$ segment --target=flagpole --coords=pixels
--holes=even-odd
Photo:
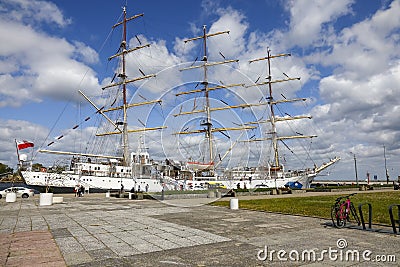
[[[20,168],[20,158],[18,146],[16,138],[15,140],[16,149],[17,153],[18,163],[18,168]]]

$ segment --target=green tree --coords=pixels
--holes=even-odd
[[[37,171],[41,169],[42,167],[43,169],[43,165],[39,163],[36,163],[32,164],[32,170],[36,170]]]
[[[13,169],[6,165],[2,163],[0,163],[0,175],[3,174],[9,173],[13,173]]]

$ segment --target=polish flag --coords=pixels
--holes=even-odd
[[[31,142],[24,140],[22,141],[17,141],[17,146],[19,151],[20,150],[25,149],[30,147],[34,147],[34,144]]]

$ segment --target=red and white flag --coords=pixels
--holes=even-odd
[[[17,141],[17,146],[18,150],[20,150],[25,149],[30,147],[34,147],[34,144],[31,142],[24,140],[22,141]]]

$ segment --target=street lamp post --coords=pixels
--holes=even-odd
[[[389,184],[389,176],[387,167],[386,158],[386,150],[385,145],[383,146],[384,150],[384,158],[385,168],[385,172],[387,184]]]
[[[356,154],[351,152],[349,153],[353,154],[354,158],[354,162],[355,174],[356,183],[357,187],[359,185],[358,180],[357,164],[356,158]]]

